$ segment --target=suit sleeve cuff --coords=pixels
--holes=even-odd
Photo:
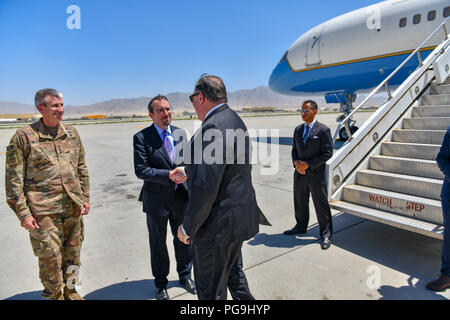
[[[181,227],[181,228],[184,234],[189,238],[191,237],[186,233],[186,232],[182,224]]]

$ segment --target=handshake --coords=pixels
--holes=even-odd
[[[187,177],[184,172],[183,167],[178,167],[173,170],[169,171],[169,179],[176,183],[176,184],[180,184],[186,181]]]
[[[303,175],[307,174],[306,173],[306,169],[310,168],[306,161],[301,161],[295,160],[294,163],[294,165],[297,171],[298,172]]]

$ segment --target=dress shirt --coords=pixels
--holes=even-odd
[[[309,135],[311,132],[311,130],[316,122],[316,119],[314,119],[309,125],[305,123],[305,126],[303,132],[305,132],[306,128],[307,125],[309,127],[309,131],[308,135],[309,137]],[[308,137],[306,137],[305,142],[306,140]],[[302,138],[303,140],[303,135]]]
[[[170,124],[167,129],[168,135],[167,136],[172,147],[172,159],[175,159],[175,147]],[[163,133],[164,129],[159,128],[156,124],[155,122],[154,125],[158,133],[161,138],[163,143],[164,143],[164,135]]]

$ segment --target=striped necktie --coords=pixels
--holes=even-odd
[[[167,130],[163,130],[164,142],[165,147],[170,159],[172,164],[173,164],[173,157],[172,152],[173,148],[168,136],[169,136],[169,134]]]
[[[173,156],[172,154],[173,148],[168,136],[169,136],[169,134],[167,130],[163,130],[164,143],[165,147],[170,159],[170,160],[173,165]],[[175,183],[174,189],[176,190],[178,186],[179,185]]]

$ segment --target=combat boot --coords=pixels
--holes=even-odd
[[[53,294],[48,291],[46,289],[41,293],[41,297],[47,300],[65,300],[63,295],[61,291],[62,290],[60,290]]]
[[[67,300],[85,300],[85,299],[81,297],[78,293],[74,287],[74,289],[70,289],[66,286],[64,286],[64,299]]]

